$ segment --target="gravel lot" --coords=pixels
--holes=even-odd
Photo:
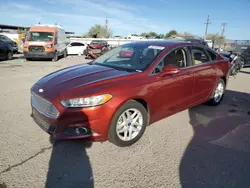
[[[53,144],[48,134],[41,130],[33,121],[30,116],[30,94],[29,90],[35,81],[48,73],[70,65],[86,62],[84,57],[75,57],[64,58],[57,62],[45,61],[37,61],[27,62],[21,58],[17,58],[11,61],[0,61],[0,95],[1,99],[0,114],[0,187],[31,188],[51,187],[55,188],[92,187],[102,188],[111,187],[128,187],[143,188],[148,187],[181,188],[218,188],[228,188],[232,187],[239,188],[249,188],[250,182],[250,74],[250,68],[245,68],[235,79],[231,78],[225,97],[221,105],[217,107],[211,107],[203,105],[184,111],[156,123],[149,127],[140,141],[128,148],[119,148],[107,142],[101,143],[97,142],[69,141],[61,141]]]

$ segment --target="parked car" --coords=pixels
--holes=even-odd
[[[24,55],[26,59],[26,60],[39,59],[47,58],[52,60],[53,61],[57,61],[60,56],[66,57],[67,55],[67,49],[66,51],[67,44],[67,40],[66,36],[65,31],[61,26],[57,25],[35,25],[30,28],[28,34],[27,40],[25,42],[23,50]]]
[[[77,55],[75,54],[79,55],[83,55],[84,53],[85,48],[86,50],[86,45],[84,43],[80,42],[72,42],[68,44],[67,47],[67,54],[70,55]]]
[[[249,43],[247,44],[232,44],[232,46],[225,51],[221,52],[223,54],[234,54],[239,56],[239,58],[240,56],[242,61],[243,67],[245,67],[250,66],[250,45]]]
[[[222,101],[228,80],[228,72],[230,65],[229,61],[205,46],[192,43],[163,40],[156,41],[149,41],[128,43],[117,47],[111,50],[90,63],[72,66],[52,73],[42,78],[34,84],[31,90],[31,96],[32,116],[37,124],[57,139],[73,139],[86,138],[94,140],[107,140],[119,146],[128,146],[134,143],[141,138],[147,126],[159,120],[183,110],[200,104],[208,101],[212,105],[218,105]]]
[[[116,36],[114,36],[113,39],[123,39],[123,37],[118,35]]]
[[[144,39],[143,38],[143,37],[136,34],[132,34],[128,36],[124,39],[138,40]]]
[[[84,50],[84,55],[86,55],[86,58],[96,59],[98,57],[110,50],[109,47],[108,42],[104,40],[93,40],[86,48],[85,52]]]
[[[11,60],[13,56],[13,49],[11,45],[10,46],[9,42],[4,41],[0,40],[0,59],[3,60]]]
[[[0,34],[0,40],[4,42],[9,44],[11,46],[13,53],[17,53],[18,51],[18,47],[17,43],[8,37],[4,35]]]

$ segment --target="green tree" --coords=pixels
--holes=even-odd
[[[152,31],[148,33],[150,37],[151,36],[153,37],[157,36],[157,33]]]
[[[176,30],[171,30],[166,34],[166,38],[172,37],[177,35],[178,34]]]
[[[93,26],[89,29],[88,34],[91,37],[96,38],[105,37],[103,38],[108,38],[112,36],[112,31],[110,30],[108,30],[105,28],[106,27],[99,24],[97,24]]]
[[[83,38],[88,38],[89,37],[88,33],[85,33],[80,36]]]
[[[189,32],[185,32],[181,34],[181,36],[186,37],[195,36],[191,33]]]
[[[144,37],[148,35],[148,33],[144,32],[139,35],[143,37]]]

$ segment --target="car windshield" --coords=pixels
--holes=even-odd
[[[93,45],[98,44],[102,44],[102,41],[101,41],[95,40],[97,41],[91,41],[90,45],[91,44],[95,44]]]
[[[28,41],[43,41],[48,42],[53,40],[53,33],[51,32],[30,32],[28,36]]]
[[[125,44],[117,47],[104,54],[94,61],[93,64],[96,64],[110,67],[129,71],[136,71],[140,72],[145,70],[156,58],[165,48],[166,47],[161,46],[157,46],[146,44],[136,44],[128,43],[130,44]]]

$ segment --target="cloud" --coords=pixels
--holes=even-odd
[[[61,25],[66,28],[66,30],[74,31],[77,33],[82,33],[87,32],[90,27],[95,24],[104,24],[106,17],[109,22],[109,26],[113,31],[114,34],[118,34],[125,35],[132,33],[138,33],[148,31],[156,31],[156,32],[160,29],[159,24],[141,15],[145,12],[150,13],[150,9],[144,6],[135,6],[110,0],[105,2],[101,0],[43,0],[41,4],[37,6],[30,4],[22,4],[15,2],[10,3],[6,3],[4,9],[2,5],[0,8],[0,17],[8,18],[8,24],[23,25],[30,25],[37,24],[38,22],[51,24],[56,23]]]

